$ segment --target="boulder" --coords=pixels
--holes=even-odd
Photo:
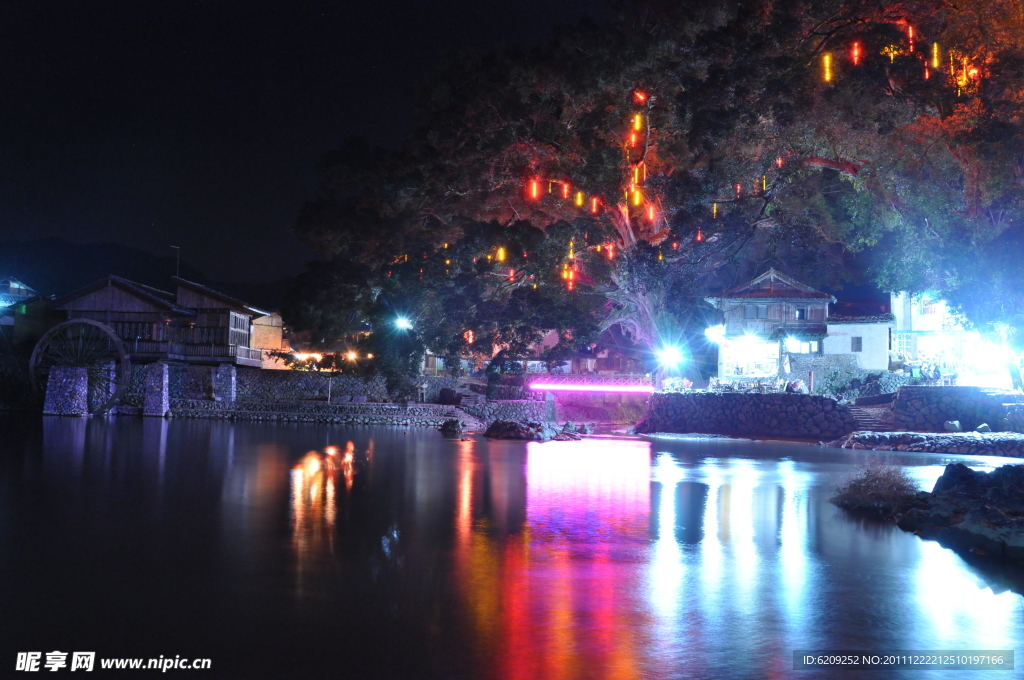
[[[465,424],[457,419],[447,419],[440,425],[439,430],[444,433],[455,434],[461,433]]]
[[[544,423],[497,420],[490,424],[484,434],[487,438],[504,439],[546,441],[551,439],[560,433],[551,426]]]
[[[562,428],[562,432],[567,433],[571,433],[575,434],[578,430],[575,424],[571,421],[567,421]]]
[[[990,426],[986,423],[982,423],[976,427],[975,431],[982,433],[987,433],[992,431]]]
[[[957,432],[962,431],[960,423],[958,420],[952,420],[950,421],[946,421],[943,423],[943,427],[946,431]]]

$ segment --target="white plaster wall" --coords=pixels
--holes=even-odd
[[[828,323],[828,336],[824,339],[823,348],[823,354],[849,354],[857,357],[861,369],[872,371],[879,370],[888,370],[889,362],[889,332],[890,324],[885,323],[867,324],[836,324]],[[851,337],[862,337],[862,352],[851,352]]]

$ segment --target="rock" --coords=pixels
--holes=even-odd
[[[571,421],[567,421],[562,428],[562,432],[569,433],[575,433],[578,431],[576,425]]]
[[[457,419],[448,419],[443,422],[439,428],[441,432],[453,434],[458,434],[463,431],[464,423]]]
[[[982,433],[987,433],[992,431],[990,426],[986,423],[982,423],[976,427],[975,431]]]
[[[487,438],[546,441],[560,434],[552,427],[544,423],[531,422],[527,423],[512,421],[497,420],[491,423],[484,434]]]
[[[951,421],[946,421],[943,423],[943,427],[946,431],[957,432],[962,432],[960,422],[957,420],[953,420]]]

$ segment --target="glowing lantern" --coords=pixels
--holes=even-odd
[[[913,26],[908,26],[908,37],[909,49],[912,53],[914,50],[914,30]]]
[[[637,138],[636,132],[632,132],[630,138],[630,146],[636,146]]]
[[[827,53],[823,55],[822,60],[823,78],[824,82],[832,82],[833,76],[832,55]]]
[[[515,279],[515,272],[514,268],[510,268],[509,271],[509,281],[514,281]]]
[[[530,182],[530,196],[533,200],[539,198],[539,181],[534,180]]]
[[[659,251],[658,261],[663,261],[664,258],[663,253],[660,248]]]
[[[577,192],[575,196],[575,202],[576,206],[582,207],[584,203],[584,196],[583,192]]]
[[[854,66],[859,65],[861,58],[861,47],[859,42],[854,42],[852,45],[851,52],[852,62]]]
[[[574,259],[574,242],[570,240],[569,245],[568,258],[570,259]]]
[[[968,69],[967,74],[968,78],[973,79],[977,78],[979,73],[979,69],[971,67],[973,68]]]
[[[761,184],[761,188],[762,192],[766,192],[767,190],[767,181],[766,174],[762,176]]]
[[[641,104],[645,103],[647,99],[647,95],[642,91],[638,90],[633,93],[634,101],[635,99],[636,103]]]
[[[704,237],[701,230],[699,228],[695,238],[696,242],[700,242],[704,240]]]
[[[615,256],[615,249],[614,244],[610,244],[608,247],[608,258],[609,260],[613,260]]]
[[[940,59],[940,48],[938,42],[933,43],[931,55],[931,67],[937,71],[940,67],[941,62]]]
[[[468,330],[464,332],[463,336],[467,343],[470,344],[474,343],[475,335],[472,330]]]
[[[449,245],[448,243],[444,243],[443,245],[444,249],[447,249]]]
[[[504,247],[499,247],[496,254],[496,258],[498,262],[504,262],[506,258],[506,252]]]
[[[636,189],[633,193],[633,202],[634,206],[638,206],[642,205],[643,199],[641,190]]]
[[[633,184],[635,185],[640,183],[640,170],[639,166],[638,166],[634,168]]]
[[[634,118],[634,130],[638,131],[642,130],[642,118],[641,114],[637,114]]]
[[[741,198],[741,194],[742,188],[741,184],[736,184],[735,189],[736,187],[736,198],[739,199]]]
[[[926,66],[924,70],[924,79],[926,80],[930,79],[930,69]]]
[[[452,264],[451,263],[451,261],[449,260],[445,260],[445,264],[448,265]]]
[[[655,210],[653,204],[652,206],[648,206],[648,219],[652,221],[655,220]]]
[[[598,203],[598,197],[597,199],[596,197],[592,199],[591,210],[592,213],[596,214],[598,211],[599,204]]]
[[[717,219],[718,212],[717,203],[713,203],[713,219]]]
[[[672,245],[672,249],[674,250],[678,250],[678,242],[673,242]]]
[[[566,200],[569,196],[570,187],[569,187],[568,183],[563,183],[562,186],[562,198]]]
[[[778,157],[777,158],[776,163],[778,168],[782,168],[784,164],[784,160],[782,156]]]

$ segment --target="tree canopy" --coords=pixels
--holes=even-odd
[[[553,43],[526,54],[511,50],[449,57],[423,87],[413,132],[402,148],[390,151],[354,139],[324,157],[322,193],[304,207],[293,228],[299,239],[329,259],[359,267],[363,293],[344,293],[313,322],[327,328],[339,318],[369,319],[373,305],[405,306],[420,319],[419,338],[436,354],[489,356],[497,348],[517,357],[538,342],[541,328],[559,331],[559,352],[569,352],[610,324],[621,324],[638,342],[651,346],[702,322],[703,295],[773,265],[817,286],[865,275],[886,290],[942,291],[980,325],[1003,319],[969,301],[1003,233],[1019,222],[1024,179],[1022,10],[1019,3],[1002,0],[884,2],[880,0],[758,0],[748,2],[650,0],[619,3],[607,22],[567,28]],[[309,281],[309,301],[326,290]]]

